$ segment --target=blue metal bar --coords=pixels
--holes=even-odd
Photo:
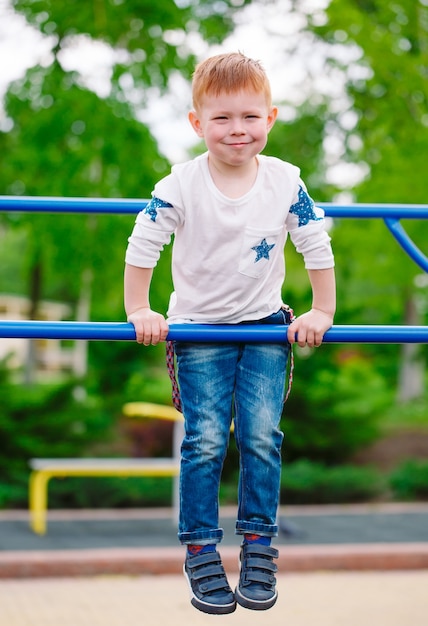
[[[147,205],[148,201],[143,199],[116,199],[94,198],[76,198],[54,197],[36,197],[0,196],[0,210],[6,212],[24,212],[47,213],[92,213],[115,214],[135,214],[139,212]]]
[[[41,212],[64,213],[117,213],[134,214],[143,209],[148,203],[148,199],[130,199],[80,198],[46,197],[0,196],[0,210],[6,212]],[[410,204],[340,204],[321,202],[316,204],[324,209],[327,216],[338,218],[342,217],[351,218],[391,218],[414,219],[428,219],[428,205]]]
[[[428,219],[428,205],[408,204],[366,204],[362,203],[354,204],[340,204],[317,202],[317,205],[325,210],[325,214],[329,217],[338,218],[383,218],[424,219]]]
[[[32,321],[10,321],[0,320],[0,337],[9,338],[92,340],[135,341],[135,333],[133,325],[129,323],[111,322]],[[286,340],[287,327],[280,325],[212,325],[190,324],[175,324],[170,326],[168,337],[171,340],[197,342],[225,342],[280,343]],[[332,327],[324,336],[325,343],[422,343],[428,343],[428,326],[337,325]]]
[[[419,266],[426,272],[428,272],[428,258],[416,245],[410,238],[400,223],[399,220],[391,218],[385,218],[384,221],[389,230],[402,248],[411,258]]]

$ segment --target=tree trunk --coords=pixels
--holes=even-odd
[[[42,261],[41,256],[37,251],[30,271],[30,277],[29,292],[30,304],[28,314],[28,318],[31,320],[38,320],[38,315],[39,305],[41,297],[42,281]],[[35,375],[37,360],[37,340],[29,339],[28,342],[28,346],[27,357],[24,370],[24,384],[28,386],[33,384],[35,380]]]
[[[425,362],[420,349],[420,344],[414,344],[403,344],[401,352],[401,359],[399,372],[398,389],[397,399],[399,403],[405,403],[423,396],[424,388]],[[405,313],[405,325],[418,325],[420,322],[416,301],[414,295],[409,295],[406,300]]]

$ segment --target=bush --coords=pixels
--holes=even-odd
[[[409,460],[397,468],[392,474],[390,478],[390,486],[396,499],[409,500],[424,500],[428,499],[428,462],[413,460]]]
[[[112,422],[111,415],[100,402],[90,399],[80,401],[75,398],[76,383],[72,381],[55,385],[40,385],[32,387],[11,384],[8,379],[8,373],[0,365],[0,396],[2,400],[0,408],[0,506],[27,506],[28,479],[29,473],[28,460],[34,457],[56,458],[84,456],[91,444],[107,438]]]
[[[91,509],[104,508],[166,507],[170,507],[173,499],[173,479],[169,477],[71,477],[59,480],[52,480],[49,485],[49,508],[53,509],[64,508],[87,508]]]
[[[284,408],[282,427],[286,437],[284,449],[290,461],[307,457],[326,465],[338,465],[350,459],[355,452],[376,440],[380,433],[379,423],[384,411],[391,404],[391,392],[385,381],[376,370],[375,365],[358,353],[348,357],[339,364],[332,362],[329,368],[322,367],[319,361],[321,352],[304,360],[296,361],[296,370],[292,393]]]
[[[374,469],[346,466],[328,467],[320,463],[315,463],[308,460],[300,460],[283,467],[281,483],[281,502],[288,504],[317,504],[340,503],[351,503],[369,501],[380,495],[383,485],[379,474]]]

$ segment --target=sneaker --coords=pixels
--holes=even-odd
[[[275,603],[277,599],[276,582],[275,574],[277,570],[277,565],[273,563],[273,559],[278,557],[278,550],[271,547],[255,543],[250,543],[241,545],[241,553],[240,557],[241,565],[240,577],[238,585],[235,591],[236,602],[243,607],[254,610],[265,610],[271,608]]]
[[[188,583],[191,595],[191,601],[192,605],[204,613],[213,614],[226,614],[234,612],[236,608],[236,601],[233,592],[228,583],[219,553],[216,551],[193,556],[187,554],[183,570]]]

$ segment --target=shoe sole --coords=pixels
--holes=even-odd
[[[236,602],[231,603],[224,605],[216,604],[205,602],[200,599],[196,597],[191,586],[190,580],[184,565],[183,568],[183,573],[186,579],[190,593],[191,603],[198,610],[207,614],[216,615],[221,615],[233,613],[236,609]]]
[[[235,590],[235,597],[238,604],[244,608],[255,610],[267,610],[271,608],[276,603],[278,596],[277,591],[273,597],[267,600],[258,601],[247,597],[243,595],[237,586]]]

